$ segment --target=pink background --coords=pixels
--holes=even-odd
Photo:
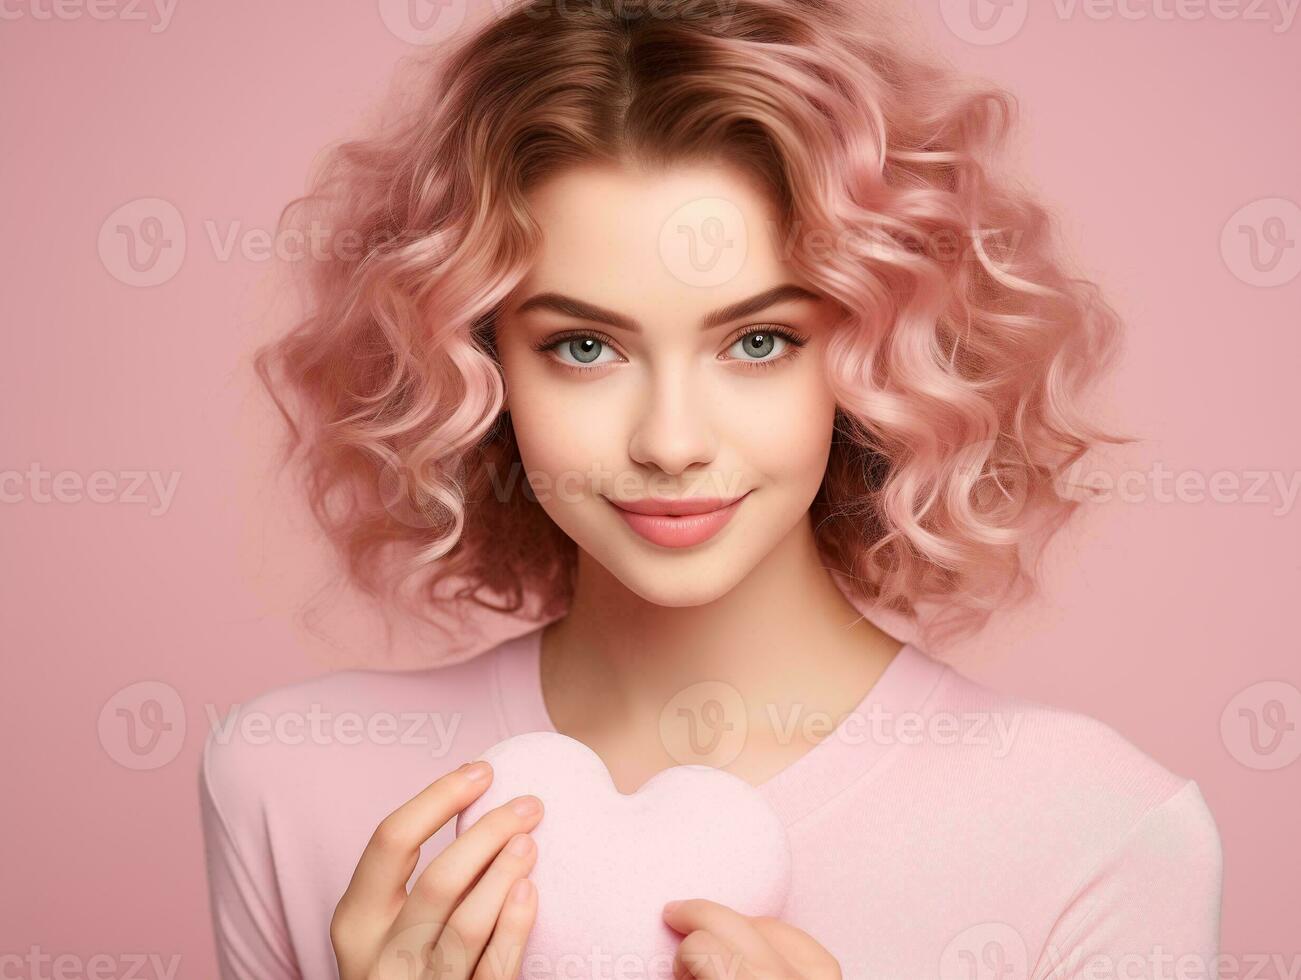
[[[332,601],[311,631],[299,613],[328,579],[328,560],[269,458],[277,428],[249,373],[248,352],[284,320],[254,236],[247,252],[222,253],[227,233],[267,234],[321,147],[357,130],[411,44],[395,21],[405,3],[181,2],[164,28],[152,5],[109,4],[107,20],[33,1],[7,5],[1,34],[5,280],[0,529],[5,682],[0,687],[0,739],[6,794],[0,952],[119,956],[136,951],[181,957],[180,976],[214,976],[197,808],[196,762],[210,716],[267,688],[339,666],[383,660],[376,623],[354,604]],[[962,24],[968,4],[918,0],[918,25],[954,63],[1012,87],[1024,109],[1020,159],[1057,214],[1086,274],[1099,278],[1129,325],[1126,356],[1106,393],[1108,421],[1146,439],[1098,461],[1108,473],[1134,472],[1131,497],[1101,504],[1053,545],[1044,597],[957,650],[962,670],[992,685],[1101,717],[1172,770],[1197,779],[1220,825],[1226,855],[1222,950],[1241,958],[1276,955],[1294,971],[1300,962],[1301,852],[1296,831],[1301,775],[1301,730],[1296,606],[1301,590],[1301,518],[1286,491],[1301,471],[1301,323],[1301,132],[1295,117],[1301,82],[1301,24],[1244,19],[1157,17],[1175,4],[1129,3],[1139,17],[1062,15],[1046,0],[1010,4],[1003,15],[1026,20],[1000,44]],[[150,236],[137,211],[100,229],[115,210],[144,197],[174,205],[155,285],[134,285],[114,228],[123,220]],[[167,730],[150,755],[134,759],[114,698],[138,682],[159,682]],[[1251,748],[1235,708],[1260,711],[1281,690],[1286,725],[1272,751]],[[132,503],[134,471],[180,478],[170,502]],[[391,659],[397,665],[430,658],[430,640],[406,635]],[[1255,226],[1278,265],[1251,265],[1244,225]],[[30,466],[61,477],[59,501],[27,477]],[[93,501],[74,488],[98,470],[102,475]],[[1219,472],[1221,492],[1212,500],[1203,483]]]

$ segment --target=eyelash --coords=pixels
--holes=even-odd
[[[748,370],[766,370],[797,356],[807,342],[806,338],[790,328],[776,324],[758,328],[749,328],[733,336],[724,346],[725,350],[744,338],[754,334],[769,334],[781,337],[789,344],[789,349],[778,357],[762,360],[730,358],[728,360],[744,364]],[[534,350],[542,353],[551,351],[562,343],[575,339],[594,339],[616,350],[618,346],[607,334],[592,330],[576,330],[549,337],[532,346]],[[582,367],[564,362],[553,356],[552,361],[558,366],[578,375],[592,373],[600,368]]]

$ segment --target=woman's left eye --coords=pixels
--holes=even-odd
[[[777,332],[759,330],[747,333],[734,342],[728,350],[729,355],[739,360],[760,361],[776,360],[791,344],[789,339]]]

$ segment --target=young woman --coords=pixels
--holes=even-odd
[[[1104,434],[1087,420],[1082,398],[1116,349],[1117,318],[1094,288],[1068,273],[1044,210],[997,168],[1013,102],[1006,92],[970,85],[915,53],[896,26],[865,0],[742,0],[627,8],[610,0],[537,0],[506,12],[432,64],[411,110],[371,138],[341,145],[296,213],[324,221],[330,246],[311,266],[312,313],[259,362],[293,424],[314,507],[356,583],[428,615],[471,602],[520,615],[527,629],[475,658],[418,672],[345,671],[266,693],[249,706],[280,725],[315,717],[329,737],[208,738],[201,777],[215,931],[226,978],[599,976],[519,961],[543,895],[529,881],[546,794],[497,808],[456,839],[453,820],[493,779],[478,754],[513,733],[556,730],[589,745],[625,794],[672,764],[712,764],[751,782],[782,819],[791,846],[794,878],[783,915],[758,919],[687,893],[663,918],[682,938],[675,976],[783,978],[1159,976],[1216,957],[1221,863],[1217,830],[1194,781],[1168,772],[1099,721],[987,691],[927,654],[1034,586],[1026,565],[1076,506],[1061,478]],[[862,615],[871,608],[916,622],[918,640],[902,643]]]

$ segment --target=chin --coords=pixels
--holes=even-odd
[[[694,566],[683,556],[670,555],[652,558],[634,554],[623,556],[620,563],[605,566],[628,589],[647,602],[664,607],[685,607],[700,606],[716,601],[729,593],[744,576],[747,570],[740,567],[738,562],[701,557],[701,561]]]
[[[685,608],[705,605],[715,601],[728,593],[732,583],[720,584],[708,582],[676,583],[657,581],[631,580],[620,578],[624,585],[648,603],[667,608]]]

